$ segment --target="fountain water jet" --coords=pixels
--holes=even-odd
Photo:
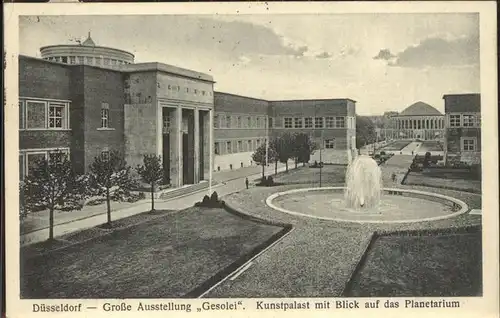
[[[381,170],[376,161],[370,157],[365,155],[357,155],[348,166],[346,176],[346,187],[344,193],[345,204],[347,208],[356,210],[363,209],[367,209],[372,210],[378,207],[383,188],[382,185],[382,175]]]

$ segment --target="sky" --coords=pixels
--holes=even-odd
[[[74,16],[30,16],[20,18],[20,54],[40,57],[39,48],[46,45],[73,44],[85,40],[89,31],[96,44],[125,50],[135,54],[135,62],[160,62],[209,74],[214,77],[216,91],[272,100],[330,98],[349,98],[357,101],[356,111],[360,115],[377,115],[387,111],[401,111],[417,101],[423,101],[444,112],[443,94],[480,92],[479,68],[479,15],[474,13],[414,14],[367,14],[286,15],[282,14],[242,15]]]

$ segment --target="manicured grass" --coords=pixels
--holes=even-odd
[[[429,173],[421,172],[413,172],[409,173],[405,181],[405,185],[415,185],[439,188],[462,191],[481,194],[482,192],[482,186],[480,180],[475,180],[459,178],[456,177],[450,178],[451,171],[446,174],[441,174],[438,176],[431,171]]]
[[[299,169],[290,171],[277,176],[273,181],[286,184],[303,184],[312,186],[316,186],[319,184],[320,176],[320,168],[312,168],[304,167]],[[346,166],[334,165],[325,165],[321,170],[321,180],[323,185],[344,183],[345,179]]]
[[[439,151],[437,152],[443,151],[443,146],[440,142],[433,140],[429,140],[427,141],[423,141],[419,149],[419,152],[427,151],[432,153],[434,151]]]
[[[411,141],[407,141],[402,140],[398,141],[395,141],[385,146],[380,149],[381,151],[385,150],[392,151],[399,151],[401,150],[411,143]]]
[[[220,209],[191,208],[177,213],[169,213],[138,225],[113,231],[106,235],[41,256],[28,258],[21,250],[21,298],[174,298],[181,297],[202,284],[238,260],[252,252],[274,235],[281,231],[281,227],[261,224],[240,218]]]
[[[436,235],[404,236],[387,236],[378,238],[369,250],[364,264],[354,276],[346,296],[363,297],[388,297],[421,296],[432,297],[441,296],[445,297],[460,296],[482,296],[482,284],[481,231],[473,233]]]

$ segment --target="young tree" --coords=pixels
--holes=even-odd
[[[288,161],[292,156],[293,138],[289,133],[285,133],[279,138],[278,138],[275,150],[278,153],[276,154],[280,163],[285,163],[286,167],[286,172],[288,172]]]
[[[107,156],[103,154],[94,158],[93,163],[89,166],[90,172],[90,178],[91,186],[95,191],[97,195],[102,195],[105,197],[107,205],[107,226],[112,227],[111,218],[111,208],[110,204],[112,192],[117,192],[123,190],[127,192],[136,184],[130,176],[130,168],[122,157],[118,151],[111,151]]]
[[[293,135],[293,146],[292,148],[293,154],[292,154],[295,160],[295,165],[297,168],[297,163],[303,163],[305,166],[305,163],[309,162],[311,156],[316,149],[317,145],[313,142],[308,134],[302,133],[298,133]]]
[[[272,162],[273,157],[275,156],[272,148],[268,148],[268,151],[266,152],[266,145],[264,144],[260,146],[259,146],[252,155],[252,160],[257,164],[262,166],[262,178],[266,177],[265,176],[265,167],[267,162]],[[266,155],[267,153],[267,161],[266,159]]]
[[[272,161],[274,162],[275,166],[275,175],[277,175],[277,173],[279,158],[278,147],[280,140],[279,138],[273,138],[269,143],[269,149],[272,149],[272,154],[273,156]]]
[[[154,205],[154,194],[155,186],[159,184],[163,179],[164,175],[164,171],[161,160],[161,157],[152,154],[150,155],[144,155],[143,160],[143,164],[136,167],[136,171],[141,177],[144,182],[149,184],[151,188],[151,212],[155,212]]]
[[[363,116],[356,116],[356,148],[359,149],[365,145],[373,143],[376,141],[375,127],[373,123],[370,118]]]
[[[38,210],[46,207],[49,211],[49,240],[53,240],[54,236],[54,211],[57,205],[62,205],[67,201],[75,200],[84,196],[85,194],[81,192],[83,187],[78,186],[79,179],[74,173],[71,162],[66,154],[59,151],[49,154],[49,159],[42,158],[36,161],[33,167],[29,172],[22,184],[21,195],[21,206],[23,210],[28,211]]]

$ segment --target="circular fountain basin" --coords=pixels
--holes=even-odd
[[[266,204],[274,209],[286,213],[305,217],[342,222],[371,223],[404,223],[432,221],[454,217],[468,211],[468,205],[461,200],[438,194],[415,190],[385,188],[381,197],[381,202],[377,208],[368,208],[352,209],[345,206],[344,201],[344,187],[326,187],[324,188],[314,188],[296,189],[273,194],[266,199]]]

